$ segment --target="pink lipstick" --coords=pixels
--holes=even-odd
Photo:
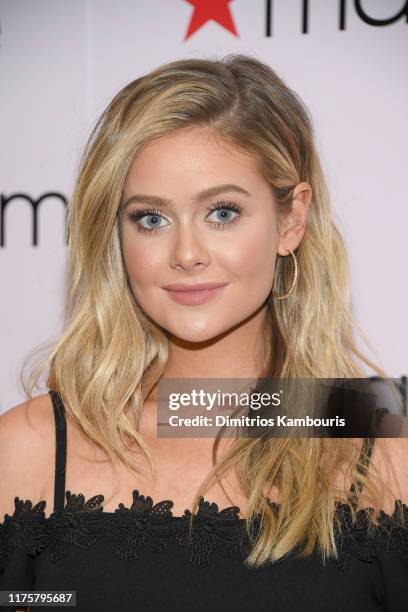
[[[202,283],[200,284],[171,284],[163,287],[168,293],[172,300],[180,304],[187,305],[197,305],[205,303],[214,298],[229,283]]]

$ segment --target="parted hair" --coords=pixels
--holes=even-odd
[[[22,375],[22,384],[29,398],[44,373],[47,387],[60,393],[68,414],[91,440],[105,451],[115,469],[121,461],[137,472],[132,456],[135,444],[154,473],[154,462],[140,432],[140,418],[144,399],[162,376],[169,354],[168,333],[150,320],[135,301],[122,254],[120,216],[125,181],[133,159],[149,142],[184,128],[207,128],[215,137],[253,157],[272,188],[279,216],[289,211],[295,186],[304,180],[311,185],[312,195],[304,237],[295,252],[300,270],[295,290],[286,300],[267,299],[266,336],[271,354],[265,377],[298,378],[365,377],[364,365],[385,379],[385,371],[356,347],[355,332],[369,345],[365,335],[351,314],[348,261],[345,244],[333,218],[327,186],[319,159],[310,113],[300,98],[273,69],[253,56],[232,54],[219,59],[182,59],[167,63],[127,84],[116,94],[94,126],[82,155],[67,211],[67,284],[63,332],[49,347],[39,366]],[[295,548],[307,556],[318,544],[324,560],[337,555],[334,533],[335,501],[341,499],[356,509],[349,493],[334,486],[334,475],[343,471],[355,485],[363,484],[380,505],[378,484],[358,469],[359,446],[354,438],[237,438],[227,453],[219,457],[215,441],[212,468],[196,495],[192,513],[197,511],[199,498],[226,470],[235,469],[248,500],[248,531],[253,515],[261,515],[260,529],[246,562],[254,566],[281,558]],[[293,271],[291,257],[278,257],[272,286],[277,295],[286,292],[291,283]],[[274,513],[263,492],[275,484],[280,492],[279,513]]]

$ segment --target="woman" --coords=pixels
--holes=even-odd
[[[348,378],[363,377],[362,363],[384,378],[384,373],[356,348],[348,299],[347,259],[344,244],[332,218],[327,192],[314,142],[310,116],[301,101],[268,66],[251,57],[237,55],[217,61],[188,59],[172,62],[125,86],[109,104],[91,135],[69,205],[68,224],[69,284],[65,331],[26,389],[30,399],[5,413],[0,422],[2,590],[76,590],[78,610],[132,610],[139,605],[148,609],[287,610],[405,610],[408,605],[406,552],[408,544],[406,441],[353,438],[218,438],[169,438],[156,435],[158,382],[167,379]],[[33,383],[46,371],[49,393],[32,398]],[[215,289],[194,287],[208,283],[219,286]]]

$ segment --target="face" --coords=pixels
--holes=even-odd
[[[214,338],[245,322],[264,305],[272,286],[279,238],[276,207],[270,186],[260,173],[253,158],[212,137],[205,129],[194,128],[177,132],[150,144],[135,157],[126,181],[123,197],[124,207],[121,213],[122,246],[128,275],[135,298],[144,312],[172,336],[191,342],[200,342]],[[203,291],[173,292],[163,287],[170,285],[196,285],[204,283],[223,284],[221,288]]]

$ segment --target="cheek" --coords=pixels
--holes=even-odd
[[[246,235],[242,235],[241,239],[230,244],[228,249],[225,249],[225,261],[228,260],[230,269],[238,278],[255,287],[266,283],[272,285],[277,249],[277,242],[274,232],[266,231],[256,231]]]
[[[150,283],[151,284],[155,277],[155,272],[160,264],[160,250],[151,249],[149,246],[145,246],[140,242],[130,239],[128,241],[124,235],[123,244],[123,251],[125,264],[127,272],[133,287],[140,286],[144,286]]]
[[[269,290],[272,284],[277,248],[276,232],[267,224],[256,224],[249,232],[247,227],[246,231],[219,241],[212,242],[209,238],[207,245],[213,264],[221,274],[223,269],[234,277],[239,282],[243,282],[256,292]],[[162,246],[158,248],[153,248],[143,240],[139,241],[125,232],[123,236],[123,249],[125,264],[131,284],[135,291],[139,288],[153,287],[163,281],[162,274],[168,264],[168,250]]]

